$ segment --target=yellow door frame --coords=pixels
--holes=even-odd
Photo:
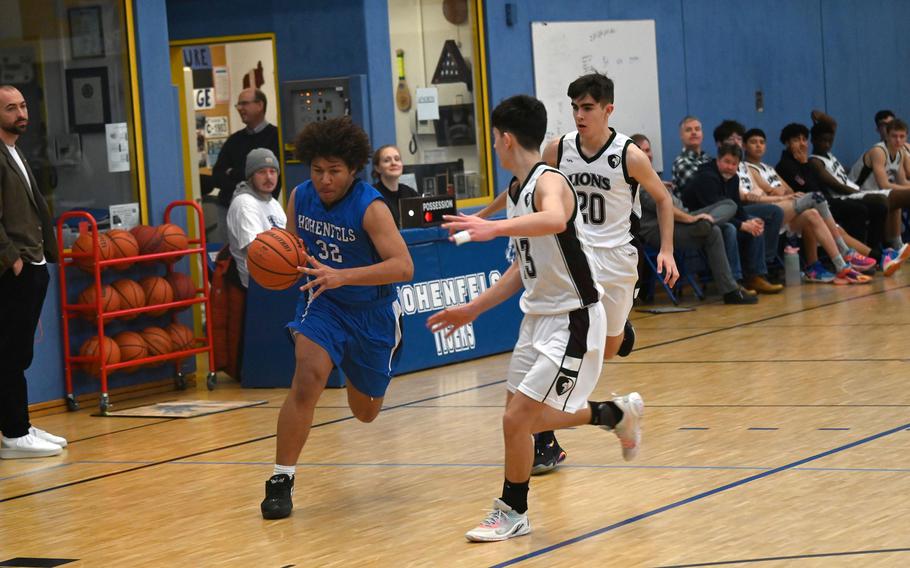
[[[279,133],[279,158],[283,174],[285,170],[285,155],[284,155],[279,82],[278,77],[277,42],[275,33],[259,33],[251,34],[216,36],[169,41],[172,83],[183,93],[187,89],[183,79],[182,66],[182,48],[192,46],[270,40],[273,51],[275,91],[277,100],[273,102],[275,106]],[[188,194],[187,199],[191,199],[190,190],[192,181],[190,177],[190,149],[184,145],[182,149],[185,178],[185,187]],[[182,104],[180,110],[181,140],[187,140],[189,135],[189,119]],[[286,202],[288,190],[284,186],[281,195],[282,202]],[[286,174],[281,175],[282,185],[286,183]]]
[[[495,197],[493,160],[492,154],[491,129],[489,123],[489,102],[487,78],[487,60],[485,48],[485,24],[482,0],[472,0],[476,22],[473,32],[473,46],[479,65],[474,65],[474,91],[479,94],[479,106],[475,115],[479,130],[478,143],[479,161],[483,164],[482,171],[485,175],[487,190],[486,195],[480,197],[458,200],[458,208],[481,206],[490,203]]]

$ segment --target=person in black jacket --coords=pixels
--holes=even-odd
[[[767,271],[765,256],[765,241],[762,236],[765,229],[765,222],[760,218],[750,216],[743,207],[740,198],[739,178],[737,172],[741,158],[741,149],[736,144],[722,143],[718,149],[718,155],[716,159],[703,164],[683,189],[683,202],[688,209],[697,210],[705,208],[725,199],[731,199],[736,205],[736,212],[730,221],[736,228],[742,257],[745,262],[744,270],[746,275],[744,287],[762,293],[779,293],[784,287],[770,282],[766,279]]]
[[[245,171],[245,162],[247,154],[255,148],[267,148],[276,156],[280,156],[278,128],[265,119],[267,100],[265,94],[258,89],[248,88],[239,93],[236,108],[246,128],[233,133],[225,142],[220,151],[215,165],[212,170],[213,185],[219,188],[219,203],[228,209],[237,184],[246,180]],[[277,199],[280,193],[280,180],[271,196]]]

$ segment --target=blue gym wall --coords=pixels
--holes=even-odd
[[[516,93],[534,93],[530,22],[537,21],[564,21],[654,19],[656,26],[663,152],[667,177],[673,157],[679,153],[678,122],[687,113],[700,117],[706,131],[705,149],[713,151],[712,129],[724,118],[735,118],[749,127],[763,128],[770,139],[766,160],[775,164],[782,148],[777,139],[781,127],[790,122],[810,123],[809,112],[814,108],[825,109],[840,122],[835,152],[848,166],[867,148],[879,139],[872,123],[875,111],[890,107],[899,117],[910,115],[910,79],[904,71],[910,56],[905,27],[910,20],[910,2],[899,0],[768,0],[750,2],[722,0],[616,0],[551,2],[547,0],[485,1],[491,105]],[[517,19],[512,26],[506,26],[506,4],[513,5]],[[755,91],[764,93],[764,113],[755,112]],[[499,170],[496,186],[502,188],[509,177]]]
[[[369,99],[369,119],[365,126],[375,146],[394,142],[393,101],[392,78],[390,74],[390,52],[387,3],[381,0],[262,0],[255,2],[244,0],[225,0],[215,3],[209,0],[167,0],[168,32],[171,40],[259,33],[275,33],[279,82],[360,74],[367,75]],[[289,188],[309,177],[303,166],[289,164],[286,174]],[[285,137],[293,137],[296,133],[285,133]]]

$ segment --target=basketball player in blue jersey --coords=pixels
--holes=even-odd
[[[308,124],[296,139],[297,157],[309,166],[311,179],[294,189],[287,204],[288,230],[296,233],[307,246],[306,266],[298,269],[307,276],[294,318],[288,325],[295,347],[296,367],[290,391],[280,411],[277,428],[276,462],[272,476],[265,484],[266,495],[261,505],[262,517],[276,520],[291,515],[295,465],[310,432],[315,407],[334,365],[342,369],[348,378],[347,397],[352,414],[361,422],[371,422],[378,415],[396,363],[401,336],[401,311],[393,283],[408,281],[413,277],[413,262],[389,210],[378,191],[355,176],[370,160],[370,144],[366,133],[346,117]]]
[[[524,288],[519,305],[525,314],[510,362],[507,381],[507,400],[502,422],[505,447],[504,483],[501,497],[494,500],[493,510],[478,526],[466,533],[467,540],[480,542],[497,541],[528,534],[531,529],[527,513],[527,497],[534,454],[533,434],[541,431],[592,424],[617,433],[625,443],[636,445],[640,436],[641,401],[632,396],[602,402],[588,400],[600,377],[607,325],[588,235],[583,229],[576,192],[566,175],[542,162],[539,149],[546,130],[546,108],[534,97],[518,95],[501,102],[492,113],[494,148],[502,166],[514,175],[507,200],[508,219],[489,221],[477,216],[444,216],[446,229],[467,232],[472,241],[485,241],[500,236],[512,237],[517,257],[499,281],[469,303],[440,311],[427,320],[431,331],[447,330],[449,334]]]
[[[578,78],[567,87],[567,95],[570,99],[577,131],[566,134],[548,144],[542,156],[546,163],[566,174],[572,182],[579,196],[579,209],[582,219],[582,229],[591,240],[595,273],[604,291],[603,302],[607,317],[607,338],[604,350],[605,360],[630,354],[634,341],[634,329],[628,320],[636,289],[638,253],[632,242],[637,233],[641,210],[638,192],[642,187],[656,203],[661,246],[657,259],[657,268],[671,288],[679,276],[673,255],[673,202],[646,155],[629,138],[609,127],[609,119],[614,110],[614,83],[603,74],[593,73]],[[553,432],[540,432],[536,438],[534,475],[551,471],[565,459],[566,453],[559,445]],[[489,206],[479,213],[483,218],[505,206],[504,192]],[[640,448],[622,446],[623,459],[633,460]]]

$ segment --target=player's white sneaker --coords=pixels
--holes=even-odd
[[[20,437],[12,438],[5,437],[0,438],[0,458],[5,459],[48,457],[58,455],[62,452],[62,448],[58,445],[39,438],[31,434]]]
[[[510,538],[525,535],[531,532],[530,524],[526,513],[520,515],[499,498],[494,500],[494,505],[488,516],[476,527],[464,534],[468,541],[479,542],[490,542],[506,540]]]
[[[624,413],[623,419],[612,429],[621,442],[623,457],[625,461],[630,461],[635,459],[641,447],[642,439],[641,424],[644,412],[644,402],[639,393],[633,392],[623,396],[614,396],[613,401]]]
[[[67,441],[65,438],[58,436],[52,434],[34,426],[31,426],[28,433],[48,442],[55,444],[63,448],[67,448]]]

